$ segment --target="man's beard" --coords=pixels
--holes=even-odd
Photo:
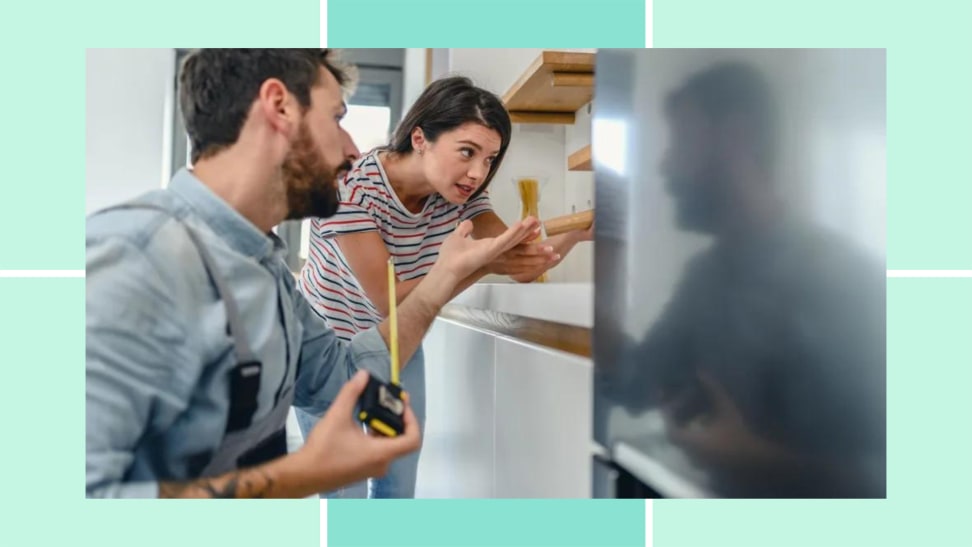
[[[340,201],[336,179],[339,173],[349,171],[352,165],[347,161],[335,168],[329,167],[316,145],[306,124],[302,121],[291,149],[282,166],[283,181],[286,191],[288,206],[288,220],[297,220],[310,217],[331,217],[337,212]]]

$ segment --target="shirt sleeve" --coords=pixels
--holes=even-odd
[[[183,326],[178,323],[169,291],[141,250],[123,238],[113,237],[88,243],[86,255],[86,493],[88,497],[158,497],[157,482],[127,482],[125,478],[134,462],[138,443],[149,430],[152,419],[165,407],[183,407],[188,404],[189,392],[177,384],[171,363],[186,362],[185,348],[187,337]]]
[[[376,327],[358,333],[348,342],[341,340],[312,309],[302,294],[295,291],[296,312],[304,328],[299,367],[297,373],[294,406],[319,417],[325,412],[343,385],[360,369],[365,369],[383,381],[388,381],[390,377],[390,356],[387,346]]]
[[[481,195],[470,201],[465,204],[460,215],[460,221],[470,220],[479,215],[486,212],[493,211],[488,192],[483,192]]]
[[[337,212],[331,217],[312,220],[312,232],[315,237],[326,238],[347,234],[377,231],[385,206],[377,196],[374,189],[365,182],[349,179],[340,186],[340,204]]]

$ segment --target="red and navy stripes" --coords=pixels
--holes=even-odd
[[[316,311],[324,318],[339,337],[347,340],[357,333],[377,325],[382,319],[376,307],[368,298],[344,257],[335,238],[342,235],[377,231],[393,257],[400,281],[424,277],[438,258],[439,247],[460,222],[492,210],[487,192],[461,206],[453,205],[436,193],[429,197],[423,210],[417,214],[406,210],[396,196],[375,153],[371,153],[358,160],[341,185],[341,202],[338,212],[330,218],[312,220],[309,257],[300,275],[298,286]]]

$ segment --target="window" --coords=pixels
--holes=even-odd
[[[343,120],[342,125],[352,137],[358,148],[363,153],[387,144],[389,139],[389,129],[391,125],[391,108],[387,106],[365,106],[354,104],[349,104],[348,114]],[[303,220],[301,224],[299,259],[306,260],[309,252],[310,220]]]
[[[359,80],[354,94],[349,100],[348,113],[342,123],[361,152],[365,153],[389,142],[390,135],[401,116],[403,93],[403,71],[404,49],[344,49],[343,53],[347,59],[357,65]],[[300,223],[299,243],[297,257],[287,259],[294,271],[299,271],[309,254],[310,230],[310,220],[305,220]]]

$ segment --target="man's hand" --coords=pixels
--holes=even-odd
[[[296,456],[309,480],[318,486],[318,491],[327,491],[371,477],[379,477],[384,475],[392,461],[420,448],[421,438],[418,423],[407,402],[404,419],[405,427],[403,434],[393,438],[380,437],[365,433],[360,423],[354,417],[357,402],[368,382],[368,373],[360,370],[340,391],[332,405],[310,433],[306,442]]]
[[[753,431],[737,405],[720,383],[704,372],[698,374],[699,385],[710,407],[709,411],[686,423],[673,417],[682,402],[677,395],[662,405],[662,412],[666,422],[668,434],[673,443],[683,448],[689,457],[704,465],[713,465],[721,467],[730,467],[744,465],[753,465],[758,462],[769,463],[786,462],[790,456],[784,448],[758,435]]]

